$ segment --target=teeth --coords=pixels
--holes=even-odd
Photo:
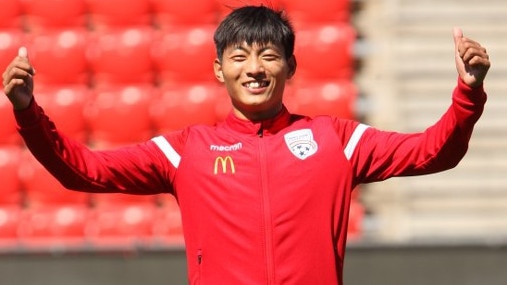
[[[257,88],[264,87],[268,84],[265,82],[250,82],[246,84],[246,87],[251,88]]]

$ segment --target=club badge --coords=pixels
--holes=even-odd
[[[284,136],[286,144],[293,155],[302,160],[303,160],[316,153],[318,149],[318,144],[314,141],[313,136],[311,129],[302,129],[288,133]]]

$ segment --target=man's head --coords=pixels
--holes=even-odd
[[[225,85],[230,96],[234,112],[238,117],[255,121],[267,119],[274,116],[281,110],[284,90],[286,82],[294,75],[296,68],[296,61],[293,54],[295,38],[293,30],[287,18],[280,12],[261,6],[247,6],[235,10],[224,19],[215,33],[215,41],[217,52],[217,58],[214,64],[214,70],[216,78]]]
[[[225,48],[245,42],[249,45],[256,43],[261,45],[269,43],[282,47],[287,60],[294,54],[295,35],[293,27],[283,11],[276,11],[263,6],[245,6],[237,9],[230,13],[220,24],[215,32],[214,37],[215,46],[218,58],[222,59]]]

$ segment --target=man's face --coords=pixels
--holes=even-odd
[[[291,78],[295,71],[296,65],[294,57],[287,60],[282,49],[275,45],[269,44],[263,45],[242,43],[244,44],[238,45],[230,46],[224,50],[222,60],[216,59],[214,66],[215,74],[219,81],[224,83],[230,96],[235,114],[240,118],[252,120],[261,120],[273,117],[281,110],[283,94],[286,81]]]

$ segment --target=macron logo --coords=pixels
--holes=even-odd
[[[242,147],[242,143],[241,142],[231,145],[210,145],[210,150],[213,151],[218,151],[222,152],[231,151],[236,151],[241,149]]]

